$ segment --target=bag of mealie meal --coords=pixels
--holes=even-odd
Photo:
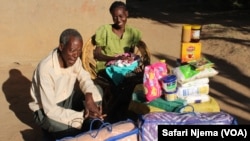
[[[173,75],[174,73],[177,77],[177,82],[181,84],[182,84],[196,80],[201,78],[205,78],[212,77],[218,74],[218,71],[211,67],[205,68],[201,70],[197,70],[193,68],[194,67],[189,64],[185,65],[184,65],[174,68],[173,71]]]

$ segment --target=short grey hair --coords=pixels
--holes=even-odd
[[[68,45],[66,44],[70,41],[70,37],[76,37],[80,39],[82,42],[83,40],[81,34],[75,29],[69,28],[67,29],[65,29],[61,34],[59,39],[59,43],[64,45]]]

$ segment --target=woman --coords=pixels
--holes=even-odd
[[[109,24],[103,25],[96,30],[95,37],[96,48],[94,52],[94,56],[97,61],[97,67],[96,67],[99,77],[103,77],[107,79],[112,84],[111,91],[113,99],[111,103],[113,105],[108,107],[112,108],[108,111],[108,115],[110,122],[115,122],[127,118],[126,114],[129,102],[130,102],[132,93],[134,88],[136,84],[142,82],[142,73],[138,73],[138,69],[135,69],[137,73],[133,73],[132,77],[125,77],[122,82],[118,85],[113,83],[113,82],[106,72],[106,63],[111,61],[118,60],[134,60],[133,56],[126,56],[121,54],[132,52],[135,46],[141,39],[141,33],[137,28],[131,27],[127,25],[128,11],[125,3],[121,1],[114,1],[111,5],[109,10],[113,20],[113,24]],[[134,80],[141,80],[139,82]],[[140,74],[138,79],[138,74]]]

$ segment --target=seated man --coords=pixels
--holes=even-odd
[[[38,65],[34,72],[31,87],[31,94],[33,101],[29,105],[30,108],[34,113],[35,122],[47,133],[52,136],[54,140],[68,136],[73,136],[82,132],[85,128],[83,125],[87,118],[98,118],[103,119],[105,115],[102,115],[102,108],[98,106],[102,100],[102,95],[96,85],[94,85],[89,73],[83,69],[81,60],[79,58],[83,44],[83,40],[79,32],[74,29],[65,29],[60,36],[59,46],[50,52],[48,56],[43,59]],[[74,88],[75,84],[79,84],[79,89]]]
[[[97,65],[96,70],[97,68],[98,77],[106,78],[111,84],[111,91],[113,100],[111,102],[112,105],[108,106],[110,110],[108,112],[108,118],[109,122],[114,122],[128,118],[124,115],[127,111],[128,105],[130,101],[133,90],[136,84],[142,82],[142,71],[139,73],[141,71],[137,68],[135,69],[137,73],[131,74],[133,77],[126,77],[130,74],[125,75],[125,77],[122,82],[118,84],[113,81],[106,71],[106,64],[112,61],[116,61],[120,60],[125,61],[130,61],[134,59],[132,54],[134,47],[138,44],[141,39],[141,32],[137,29],[126,25],[128,14],[126,4],[120,1],[116,1],[112,3],[109,10],[114,23],[110,24],[103,25],[99,27],[95,34],[95,38],[96,48],[94,51],[94,56],[97,61]],[[139,78],[133,79],[133,78],[140,73],[140,77]],[[125,52],[131,55],[124,55]]]

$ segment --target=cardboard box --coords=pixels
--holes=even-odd
[[[201,43],[199,42],[197,43],[182,43],[181,46],[181,55],[180,60],[181,58],[181,63],[187,62],[195,60],[200,59],[201,55]]]

